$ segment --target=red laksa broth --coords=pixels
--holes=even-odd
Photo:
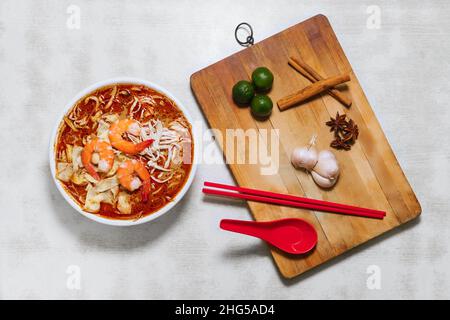
[[[137,219],[155,212],[171,202],[183,187],[189,176],[192,166],[194,146],[192,139],[192,127],[181,111],[172,100],[163,94],[146,86],[125,83],[102,87],[90,93],[78,101],[65,116],[59,127],[55,148],[56,176],[66,191],[79,205],[85,211],[112,219]]]

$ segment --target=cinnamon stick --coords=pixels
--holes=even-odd
[[[348,74],[332,77],[318,81],[310,85],[295,93],[285,97],[278,100],[277,104],[280,110],[283,111],[306,100],[335,86],[345,82],[350,81],[350,77]]]
[[[325,79],[321,75],[316,72],[313,68],[300,59],[295,58],[290,56],[288,63],[297,71],[313,83]],[[337,89],[332,88],[328,90],[328,94],[329,94],[341,103],[348,108],[352,105],[352,101],[343,94]]]

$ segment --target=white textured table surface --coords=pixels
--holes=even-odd
[[[341,1],[196,1],[2,1],[0,6],[0,126],[2,141],[0,161],[0,298],[87,298],[149,298],[275,298],[280,299],[325,298],[450,298],[450,218],[449,214],[450,118],[448,81],[450,74],[450,3],[446,1]],[[202,165],[189,193],[173,212],[154,223],[130,228],[114,228],[95,223],[74,212],[56,190],[50,176],[48,162],[48,139],[61,108],[80,90],[97,81],[116,76],[136,76],[156,82],[169,89],[184,102],[196,119],[204,120],[189,88],[189,74],[241,49],[234,41],[234,28],[240,21],[249,21],[255,29],[256,42],[318,13],[328,16],[347,55],[423,208],[422,218],[291,281],[282,280],[265,245],[256,239],[219,231],[218,222],[222,217],[250,219],[246,207],[204,200],[200,190],[203,179],[233,182],[228,169],[222,165]],[[381,289],[367,287],[368,266],[377,265],[381,273]],[[71,4],[81,10],[80,30],[66,27]],[[375,30],[371,14],[380,9],[380,28]]]

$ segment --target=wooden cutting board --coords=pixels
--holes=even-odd
[[[260,221],[291,217],[303,218],[315,226],[318,234],[318,244],[314,251],[306,255],[292,256],[271,248],[271,252],[282,275],[287,278],[292,278],[392,229],[417,217],[421,212],[420,205],[404,174],[340,45],[326,16],[318,15],[277,34],[191,75],[191,87],[211,127],[220,131],[216,136],[220,147],[229,146],[226,142],[226,129],[255,129],[262,141],[257,147],[264,148],[272,143],[270,129],[279,129],[279,170],[273,175],[262,175],[260,169],[269,167],[267,163],[248,164],[243,157],[248,155],[248,146],[233,159],[231,153],[223,152],[238,185],[243,186],[385,210],[388,214],[384,220],[377,220],[248,202],[249,207],[255,219]],[[313,134],[318,134],[317,149],[328,149],[333,136],[325,124],[336,112],[345,113],[358,124],[360,131],[359,139],[350,151],[333,151],[337,157],[341,168],[341,175],[335,187],[328,191],[319,188],[307,173],[294,169],[290,163],[290,154],[295,147],[306,145]],[[352,99],[354,105],[348,110],[329,95],[322,95],[300,106],[281,112],[276,107],[277,100],[310,84],[308,80],[291,68],[287,62],[290,56],[300,57],[325,77],[349,73],[352,79],[341,91]],[[273,115],[266,121],[257,121],[252,117],[248,108],[239,108],[233,102],[231,96],[232,86],[241,79],[249,79],[253,70],[259,66],[267,66],[275,75],[274,85],[269,95],[274,102]],[[235,163],[240,159],[243,164]]]

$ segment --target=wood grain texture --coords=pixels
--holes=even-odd
[[[283,217],[295,217],[302,218],[313,224],[318,233],[319,239],[316,249],[305,256],[292,256],[271,248],[276,264],[284,277],[291,278],[327,261],[416,217],[422,212],[416,197],[400,167],[352,69],[326,17],[318,15],[256,44],[193,74],[191,78],[191,87],[211,127],[220,131],[225,138],[227,129],[257,129],[262,139],[267,139],[260,129],[279,129],[279,169],[276,175],[260,175],[261,164],[229,164],[238,185],[244,186],[379,209],[388,212],[383,221],[248,202],[249,207],[256,221],[271,220]],[[269,95],[275,101],[310,84],[309,80],[301,76],[287,64],[290,56],[298,56],[325,78],[349,73],[351,80],[340,90],[354,102],[349,110],[326,93],[301,106],[281,112],[275,107],[269,120],[260,122],[253,119],[248,109],[236,107],[231,98],[231,88],[238,80],[250,78],[252,70],[259,66],[267,66],[275,75],[274,85]],[[360,137],[350,151],[334,151],[341,166],[341,176],[336,186],[328,191],[318,188],[309,175],[292,167],[289,158],[293,148],[307,144],[313,134],[317,134],[317,149],[327,149],[333,137],[324,123],[337,113],[345,113],[357,123],[360,129]],[[232,163],[237,159],[230,159],[230,154],[224,150],[225,142],[218,140],[228,163]],[[248,149],[239,156],[248,157]]]

